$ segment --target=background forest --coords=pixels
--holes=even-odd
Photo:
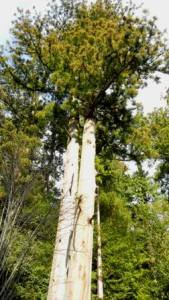
[[[152,78],[158,83],[158,72],[168,73],[169,58],[166,37],[157,29],[155,18],[148,20],[146,14],[141,20],[135,16],[136,7],[132,4],[122,5],[121,1],[98,1],[91,5],[70,1],[64,1],[58,6],[57,1],[51,1],[43,16],[36,11],[32,12],[19,10],[12,26],[12,40],[6,47],[1,47],[0,60],[0,299],[31,300],[46,299],[51,268],[60,203],[62,196],[61,184],[63,176],[63,162],[67,144],[70,137],[69,125],[71,120],[75,120],[77,124],[77,140],[81,142],[83,129],[86,119],[92,117],[96,122],[96,138],[97,200],[100,204],[104,300],[132,300],[169,299],[169,117],[169,94],[165,96],[166,108],[155,109],[151,114],[144,116],[141,104],[136,101],[138,90],[145,85],[148,78]],[[97,299],[97,239],[98,229],[95,221],[92,272],[92,300]],[[130,162],[135,163],[137,171],[129,172]]]

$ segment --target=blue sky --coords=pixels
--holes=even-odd
[[[43,11],[50,0],[0,0],[1,7],[0,14],[0,44],[4,44],[6,40],[10,38],[9,31],[10,26],[11,28],[11,23],[13,16],[16,11],[18,7],[31,10],[34,5],[38,10]],[[152,111],[154,107],[158,107],[165,104],[162,98],[165,94],[165,90],[169,87],[169,76],[165,75],[161,75],[161,83],[158,85],[150,81],[147,88],[141,90],[138,96],[138,100],[143,103],[145,113]],[[143,8],[147,8],[151,15],[156,15],[158,18],[158,25],[161,30],[167,29],[168,31],[167,35],[169,40],[169,0],[133,0],[134,3],[138,5],[143,1]],[[141,13],[142,8],[139,12]]]

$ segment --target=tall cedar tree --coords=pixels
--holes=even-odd
[[[146,17],[140,19],[134,16],[135,8],[130,6],[123,7],[121,2],[115,3],[98,1],[88,6],[83,3],[75,6],[64,2],[59,10],[56,5],[51,5],[48,13],[43,17],[37,14],[32,18],[29,13],[23,14],[16,20],[13,28],[14,42],[10,49],[10,59],[2,57],[1,62],[1,74],[3,79],[2,83],[6,82],[6,77],[11,82],[30,90],[46,94],[46,99],[55,99],[58,105],[62,104],[63,109],[67,112],[69,119],[83,117],[84,123],[84,135],[83,139],[79,186],[76,206],[72,212],[75,223],[71,224],[73,231],[70,248],[70,259],[67,270],[68,278],[67,299],[90,299],[90,294],[93,222],[95,190],[95,128],[98,121],[102,123],[107,122],[113,117],[117,122],[123,118],[127,111],[127,102],[136,95],[138,89],[155,71],[164,69],[163,60],[166,49],[165,44],[156,26],[154,18],[148,21]],[[54,282],[54,288],[51,299],[57,299],[58,289]],[[90,175],[91,188],[87,190]],[[86,168],[88,164],[90,168],[90,173]],[[60,268],[66,268],[64,263]],[[71,229],[67,240],[69,241]],[[67,252],[69,245],[65,246]],[[56,9],[53,14],[53,7]],[[87,234],[88,239],[84,238]],[[67,254],[64,259],[67,260]]]

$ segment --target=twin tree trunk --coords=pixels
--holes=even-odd
[[[82,148],[80,169],[78,189],[77,197],[76,210],[75,220],[73,234],[71,242],[70,254],[69,257],[67,286],[66,291],[66,295],[65,300],[91,300],[91,278],[92,260],[93,238],[93,220],[94,210],[95,192],[96,186],[95,179],[96,175],[95,166],[95,155],[96,151],[95,138],[95,122],[89,118],[85,123],[84,128],[82,143]]]
[[[76,125],[74,121],[69,125],[69,140],[65,156],[64,172],[63,183],[63,190],[61,203],[60,208],[58,224],[56,239],[51,272],[47,300],[63,300],[65,295],[65,290],[67,275],[67,270],[68,256],[73,228],[75,212],[75,200],[77,191],[78,179],[79,152],[79,144],[77,141],[77,130]]]
[[[95,120],[87,119],[84,126],[80,167],[79,182],[78,179],[79,145],[76,138],[76,127],[72,124],[70,134],[71,138],[67,147],[65,167],[64,178],[63,197],[61,203],[59,219],[54,254],[47,300],[91,300],[91,281],[92,261],[93,239],[93,221],[96,183],[95,182],[96,173],[95,168],[95,157],[96,153],[95,136]]]

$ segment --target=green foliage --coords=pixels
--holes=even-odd
[[[168,299],[168,279],[169,238],[168,234],[169,210],[168,205],[159,193],[158,186],[143,172],[142,163],[147,159],[162,159],[158,170],[157,179],[164,184],[164,193],[167,191],[169,169],[168,158],[168,110],[156,111],[146,119],[139,111],[134,117],[132,111],[136,106],[133,100],[139,88],[143,86],[148,78],[152,78],[155,71],[168,71],[168,53],[165,40],[156,26],[156,19],[139,18],[135,16],[135,8],[132,4],[122,5],[122,1],[97,1],[88,5],[83,2],[62,1],[60,6],[53,0],[43,17],[34,10],[34,16],[28,11],[19,10],[11,31],[13,35],[13,42],[9,43],[7,52],[0,51],[0,72],[2,83],[0,87],[0,210],[2,218],[0,235],[2,248],[0,252],[1,264],[1,298],[6,300],[11,299],[46,299],[52,253],[58,209],[56,182],[61,172],[62,160],[61,156],[66,145],[69,121],[73,118],[79,123],[79,137],[86,117],[94,118],[97,123],[97,181],[100,187],[101,210],[105,299],[146,299]],[[131,159],[137,163],[138,172],[130,176],[122,159]],[[94,283],[93,289],[95,292],[96,270],[96,251],[94,251]],[[11,281],[7,281],[12,273]]]
[[[103,259],[103,276],[105,299],[168,299],[168,289],[167,291],[169,273],[167,269],[169,254],[168,245],[169,247],[169,236],[168,232],[169,218],[169,206],[159,194],[154,185],[153,192],[150,182],[147,178],[142,178],[137,173],[132,176],[125,175],[125,168],[122,168],[121,163],[117,162],[108,163],[103,162],[103,166],[99,168],[100,172],[99,176],[101,184],[100,196],[101,208],[102,249]],[[145,199],[145,191],[151,193],[150,199]],[[94,261],[93,266],[95,272],[96,264],[96,254],[94,250]],[[105,185],[104,176],[109,174],[107,179],[108,185]],[[130,198],[135,195],[135,202]],[[145,190],[143,188],[139,189],[139,185],[144,186]],[[95,294],[95,286],[93,286],[93,294]]]
[[[15,41],[15,45],[9,45],[10,51],[10,57],[3,58],[1,64],[1,74],[5,82],[7,77],[10,82],[29,91],[34,91],[42,93],[50,99],[53,98],[57,101],[66,102],[63,107],[68,111],[70,115],[79,117],[79,115],[87,116],[92,114],[96,118],[101,118],[102,114],[103,108],[114,113],[114,107],[119,106],[115,115],[122,114],[120,107],[126,108],[126,102],[137,94],[138,89],[145,81],[150,76],[157,70],[164,69],[164,65],[163,60],[166,53],[166,45],[161,33],[157,28],[155,18],[151,19],[147,19],[146,15],[142,18],[135,17],[135,8],[132,4],[127,6],[124,5],[120,2],[97,1],[89,5],[82,2],[70,5],[69,1],[63,1],[59,7],[55,1],[49,7],[48,11],[43,17],[34,11],[34,15],[27,11],[25,13],[21,10],[18,11],[18,15],[13,25],[12,32]],[[111,97],[107,97],[107,92],[108,88],[111,92]]]
[[[153,142],[152,137],[152,133],[150,124],[148,118],[144,116],[143,115],[142,113],[138,112],[134,119],[134,120],[129,132],[126,143],[129,145],[129,150],[131,154],[131,157],[135,157],[137,161],[143,161],[146,159],[151,158],[155,158],[154,159],[158,157],[158,153],[155,148]]]
[[[63,130],[59,129],[58,123],[60,124],[56,117],[58,110],[55,103],[45,104],[36,93],[28,92],[10,86],[8,80],[8,85],[1,88],[0,113],[2,117],[0,121],[0,138],[1,142],[0,149],[0,212],[1,216],[0,223],[0,298],[5,300],[12,299],[45,299],[48,284],[53,244],[55,235],[58,203],[57,199],[58,191],[55,185],[57,179],[60,173],[60,166],[61,162],[60,157],[65,141],[63,134]],[[46,140],[46,131],[55,128]],[[63,120],[64,114],[58,118]],[[59,143],[57,140],[58,134],[60,137]],[[57,149],[58,153],[57,156],[54,154]],[[66,126],[65,120],[63,125]]]
[[[51,186],[47,193],[43,175],[38,172],[36,160],[33,161],[33,156],[29,157],[29,150],[38,145],[31,140],[36,138],[30,138],[21,132],[16,133],[10,122],[6,122],[8,126],[4,126],[2,131],[5,137],[1,146],[0,153],[3,158],[0,162],[1,174],[1,179],[0,183],[1,191],[1,234],[0,238],[1,242],[1,292],[4,291],[1,295],[2,299],[45,299],[48,284],[53,245],[55,234],[57,210],[58,204],[56,200],[57,194],[57,190]],[[8,284],[8,276],[12,276]],[[4,210],[7,206],[7,211],[6,215]],[[12,296],[10,293],[12,290]]]

